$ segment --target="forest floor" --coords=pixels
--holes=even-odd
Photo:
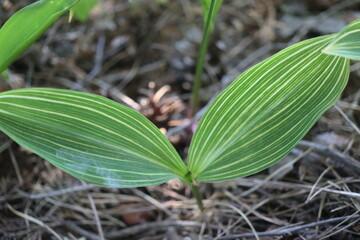
[[[0,133],[0,239],[85,239],[183,240],[212,239],[222,240],[235,239],[255,239],[255,230],[260,239],[308,240],[323,239],[360,239],[360,129],[360,63],[352,62],[349,83],[340,100],[322,116],[314,127],[289,155],[275,166],[249,177],[223,182],[200,184],[201,192],[204,198],[205,210],[202,215],[188,187],[176,180],[157,186],[132,189],[115,189],[96,186],[81,182],[13,142],[4,134]],[[199,1],[102,0],[86,22],[73,21],[69,24],[66,15],[58,21],[25,54],[10,67],[11,73],[9,81],[0,80],[0,91],[26,87],[49,87],[78,90],[102,95],[137,110],[146,116],[166,134],[182,157],[186,157],[192,133],[189,124],[196,124],[201,114],[189,119],[189,103],[196,59],[202,34],[202,13]],[[203,107],[241,73],[253,65],[290,45],[305,39],[336,32],[352,21],[360,17],[360,0],[225,0],[219,14],[209,47],[201,92],[201,101]],[[33,1],[4,1],[0,5],[0,24],[17,10]]]

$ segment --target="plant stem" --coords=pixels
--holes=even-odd
[[[190,184],[192,192],[195,198],[196,198],[197,204],[201,212],[205,211],[204,210],[203,202],[202,201],[202,197],[200,193],[198,185],[195,183],[191,183],[193,184]]]
[[[191,115],[192,116],[194,116],[198,109],[199,101],[199,91],[201,87],[201,76],[203,71],[206,53],[207,51],[209,41],[209,37],[212,30],[212,19],[214,12],[216,0],[212,0],[208,11],[205,25],[203,33],[201,45],[199,51],[198,58],[196,63],[195,76],[192,91]]]

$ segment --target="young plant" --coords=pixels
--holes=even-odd
[[[0,93],[0,129],[20,145],[32,151],[73,176],[98,185],[118,188],[156,185],[177,178],[190,185],[198,202],[199,208],[203,209],[197,183],[229,180],[254,174],[272,165],[286,156],[297,143],[309,130],[326,110],[335,103],[346,85],[349,75],[349,59],[360,59],[360,21],[356,20],[338,34],[309,39],[289,47],[251,68],[241,75],[215,99],[200,121],[190,145],[188,163],[184,163],[171,144],[159,130],[146,118],[137,112],[103,97],[91,94],[65,90],[42,88],[19,89]]]

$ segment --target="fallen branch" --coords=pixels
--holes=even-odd
[[[330,147],[315,143],[309,141],[301,140],[297,145],[298,148],[312,148],[314,153],[315,152],[322,156],[332,158],[332,159],[343,163],[355,171],[356,171],[356,173],[360,174],[360,161],[357,160],[348,155],[342,153],[338,151],[333,149],[329,149],[329,148]]]

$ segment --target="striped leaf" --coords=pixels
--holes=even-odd
[[[335,37],[331,36],[325,36],[304,41],[288,48],[246,71],[218,96],[202,118],[195,133],[189,149],[189,169],[196,181],[221,181],[250,175],[260,171],[272,165],[287,155],[296,144],[309,130],[323,113],[327,109],[338,99],[347,82],[349,73],[349,60],[340,57],[323,54],[322,50]]]
[[[40,0],[18,11],[4,24],[0,30],[0,44],[1,48],[0,55],[0,72],[2,72],[34,42],[63,14],[71,8],[78,0]]]
[[[360,19],[353,22],[347,26],[341,31],[337,34],[336,38],[325,48],[323,52],[327,54],[339,56],[355,60],[360,60]]]
[[[76,177],[91,183],[112,187],[132,187],[154,185],[160,184],[177,177],[182,178],[187,174],[187,168],[171,144],[157,128],[147,119],[137,112],[103,97],[95,95],[66,90],[44,89],[33,88],[8,91],[0,94],[0,129],[22,146],[32,151],[58,167]]]

